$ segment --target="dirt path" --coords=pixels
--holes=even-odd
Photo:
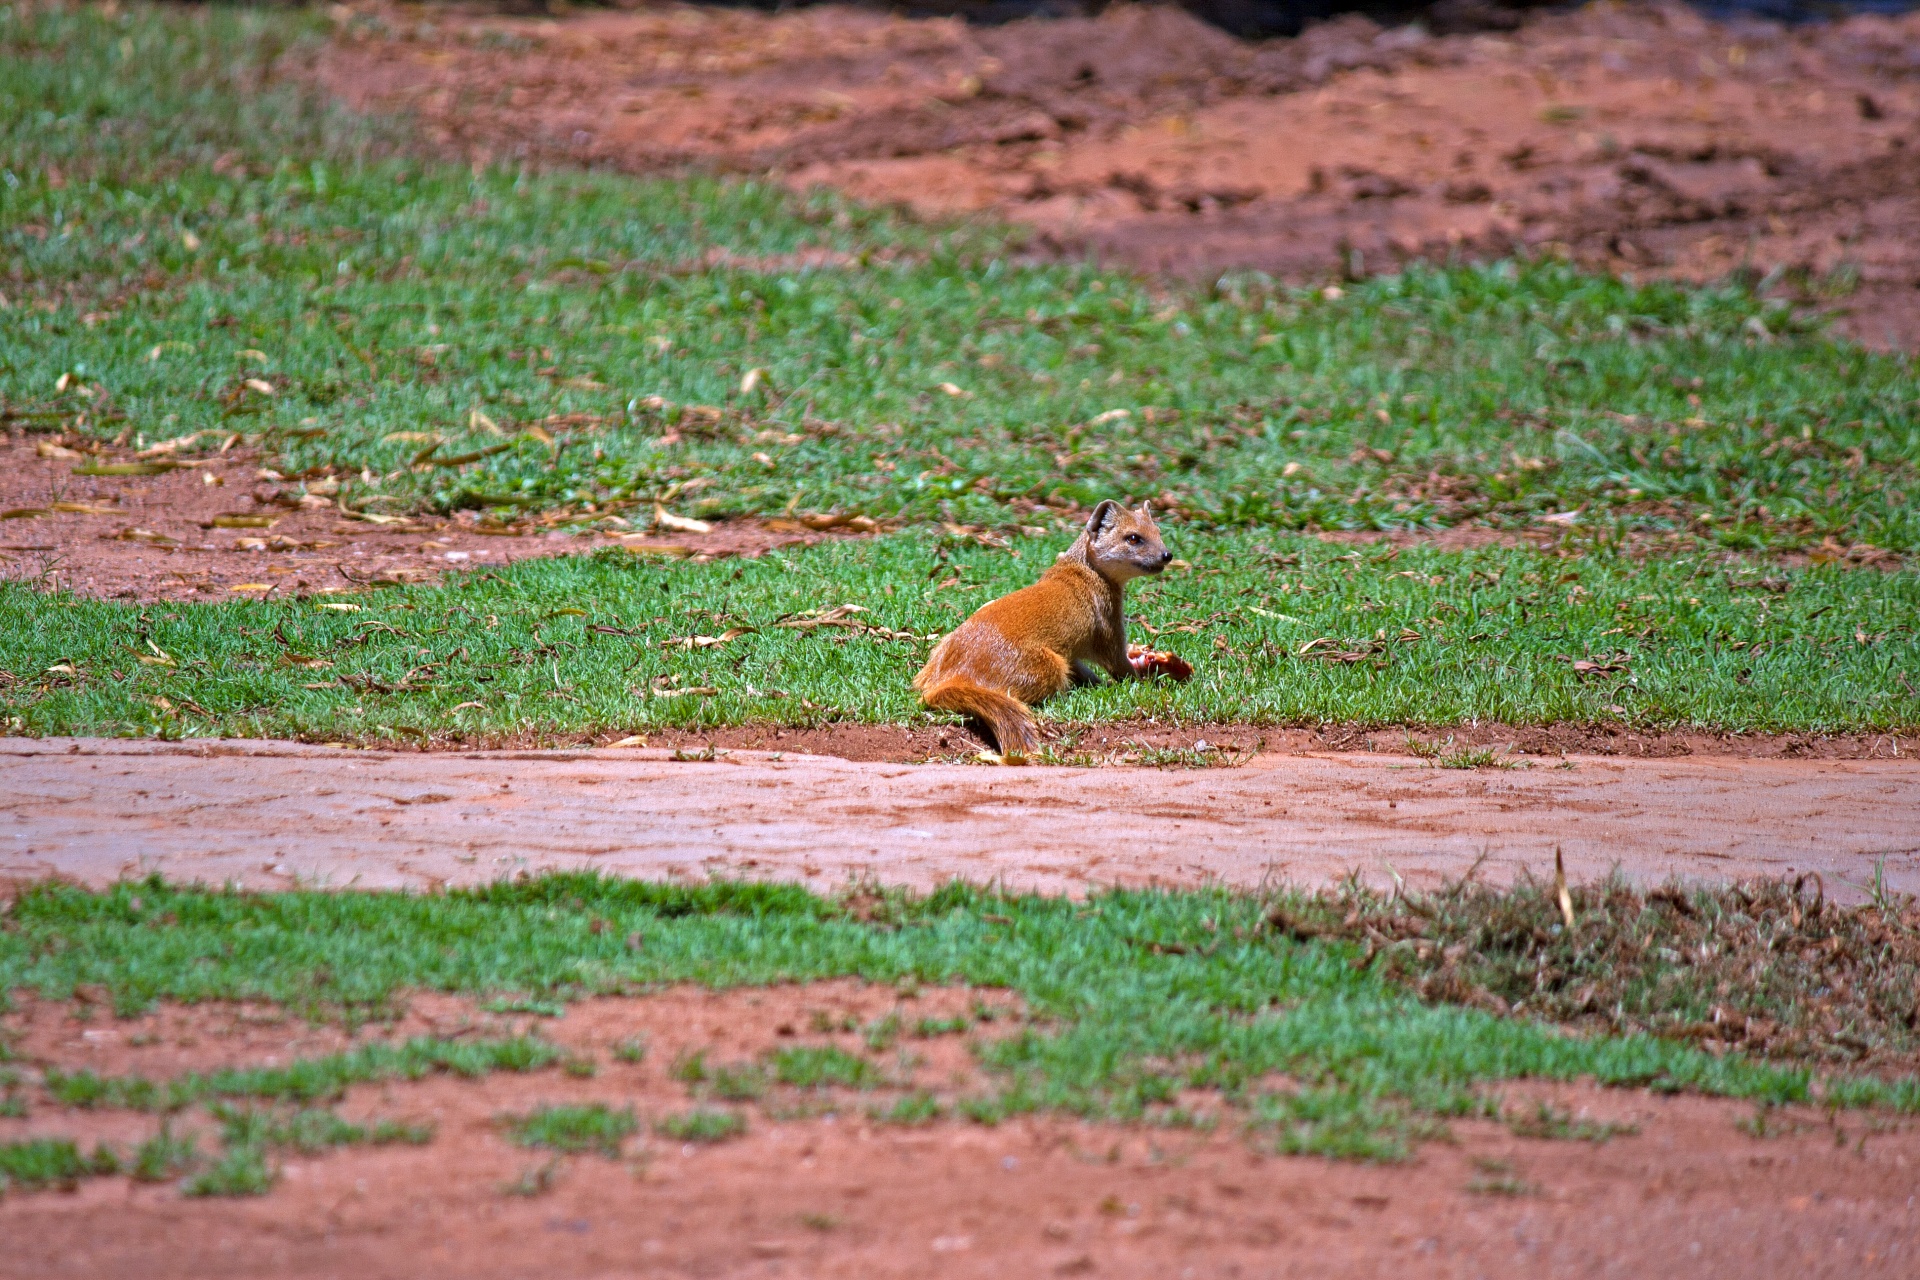
[[[1838,306],[1840,329],[1876,347],[1920,347],[1920,169],[1909,157],[1920,115],[1920,15],[1866,16],[1790,29],[1751,19],[1719,24],[1679,5],[1602,4],[1532,16],[1519,31],[1435,36],[1415,26],[1386,30],[1352,14],[1291,39],[1241,42],[1172,7],[1116,6],[1100,16],[982,27],[826,5],[777,13],[664,4],[553,20],[336,5],[341,35],[317,69],[321,84],[354,106],[414,115],[431,141],[471,159],[534,159],[659,172],[699,166],[830,186],[941,217],[982,213],[1036,227],[1038,249],[1196,277],[1250,267],[1296,281],[1390,270],[1406,260],[1501,254],[1519,247],[1565,253],[1594,268],[1703,280],[1749,269],[1809,306]]]
[[[527,870],[593,868],[634,877],[722,876],[801,880],[828,889],[857,877],[927,888],[953,877],[1060,893],[1109,884],[1328,883],[1354,870],[1381,884],[1395,872],[1420,885],[1459,875],[1484,857],[1482,873],[1498,880],[1547,869],[1558,846],[1574,879],[1600,878],[1615,864],[1641,882],[1819,871],[1833,892],[1856,897],[1879,864],[1891,888],[1920,891],[1920,765],[1913,762],[1575,758],[1525,769],[1445,770],[1397,756],[1261,755],[1242,767],[1187,770],[1026,768],[872,763],[741,750],[712,761],[676,761],[664,750],[398,754],[264,742],[176,744],[113,740],[8,740],[0,744],[0,876],[22,880],[57,875],[92,884],[155,871],[185,881],[380,887],[483,882]]]

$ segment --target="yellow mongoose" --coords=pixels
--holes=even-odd
[[[1159,573],[1173,559],[1146,504],[1134,510],[1108,499],[1094,509],[1083,532],[1036,583],[985,604],[939,644],[913,683],[926,706],[975,717],[990,729],[1003,759],[1018,762],[1040,745],[1030,707],[1073,684],[1097,681],[1096,665],[1117,680],[1136,673],[1128,655],[1122,589],[1135,576]]]

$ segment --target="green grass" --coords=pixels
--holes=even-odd
[[[660,1117],[655,1123],[655,1132],[672,1140],[690,1143],[711,1143],[720,1142],[743,1134],[748,1126],[745,1119],[736,1113],[719,1109],[700,1108],[682,1113],[675,1113]]]
[[[880,1082],[879,1072],[872,1063],[835,1046],[798,1046],[776,1050],[768,1058],[775,1078],[782,1084],[805,1088],[847,1087],[852,1088],[871,1088]]]
[[[556,1105],[542,1106],[526,1116],[507,1118],[506,1126],[509,1137],[521,1146],[548,1148],[565,1153],[593,1152],[617,1158],[622,1142],[637,1130],[638,1124],[631,1108],[616,1111],[599,1102],[579,1105]]]
[[[1918,385],[1910,362],[1799,335],[1790,319],[1742,289],[1623,284],[1548,262],[1408,271],[1353,287],[1337,299],[1245,279],[1186,293],[1083,267],[1010,265],[1001,232],[950,231],[756,184],[470,169],[408,157],[403,130],[315,106],[269,70],[273,58],[314,38],[318,18],[298,13],[11,7],[0,18],[0,290],[0,394],[24,423],[148,443],[203,430],[261,441],[287,476],[334,476],[354,509],[534,509],[586,520],[662,502],[702,518],[835,508],[881,516],[1015,525],[1112,495],[1155,496],[1205,525],[1417,529],[1474,520],[1514,525],[1576,508],[1589,526],[1694,532],[1740,547],[1862,541],[1905,553],[1920,544]],[[777,257],[805,245],[850,253],[847,267],[800,271]],[[748,265],[702,266],[716,247]]]
[[[1034,537],[1004,551],[921,533],[708,564],[641,562],[619,550],[462,576],[447,585],[362,596],[354,613],[300,601],[136,607],[0,587],[0,710],[14,733],[281,736],[319,740],[460,739],[756,723],[900,722],[922,714],[908,684],[929,646],[872,632],[781,626],[804,612],[862,603],[857,619],[894,632],[943,633],[989,597],[1032,580],[1065,540]],[[1826,568],[1770,569],[1702,554],[1657,558],[1512,549],[1347,551],[1308,537],[1169,527],[1172,547],[1193,564],[1132,591],[1138,636],[1188,654],[1198,673],[1187,685],[1134,681],[1073,691],[1047,705],[1047,717],[1077,723],[1150,717],[1263,724],[1448,725],[1474,721],[1782,731],[1903,730],[1920,723],[1920,575]],[[723,645],[688,650],[668,640],[752,628]]]
[[[1389,1159],[1454,1115],[1498,1114],[1500,1082],[1526,1078],[1594,1081],[1771,1101],[1916,1109],[1920,1084],[1801,1061],[1774,1061],[1696,1048],[1684,1023],[1700,994],[1676,951],[1669,980],[1628,973],[1638,1018],[1674,1030],[1674,1039],[1629,1030],[1570,1035],[1553,1023],[1461,1004],[1416,995],[1423,972],[1396,977],[1396,961],[1367,963],[1359,941],[1309,935],[1307,921],[1340,911],[1288,893],[1114,891],[1085,901],[997,896],[955,885],[923,899],[900,894],[861,904],[862,920],[794,886],[672,886],[557,875],[427,896],[387,893],[228,893],[145,882],[96,893],[50,883],[25,891],[0,927],[0,987],[62,1000],[81,982],[104,988],[123,1011],[160,999],[310,1001],[314,974],[325,971],[339,1012],[391,1008],[410,989],[465,993],[530,992],[556,1002],[690,981],[721,988],[852,978],[898,986],[961,983],[1013,991],[1026,1016],[975,1046],[990,1086],[953,1102],[956,1112],[987,1123],[1038,1110],[1179,1124],[1198,1120],[1175,1105],[1184,1090],[1212,1091],[1250,1116],[1257,1139],[1283,1149]],[[352,1073],[323,1060],[279,1071],[227,1073],[254,1092],[206,1084],[105,1085],[136,1106],[164,1097],[264,1097],[296,1104],[331,1095],[345,1077],[374,1078],[371,1061]],[[867,1075],[838,1056],[811,1052],[771,1058],[772,1075],[789,1083],[863,1084]],[[1898,903],[1840,922],[1832,905],[1806,939],[1901,927]],[[674,1072],[707,1097],[720,1072],[696,1054]],[[1570,1001],[1594,969],[1565,974],[1556,952],[1544,981]],[[529,1044],[512,1052],[459,1043],[489,1060],[548,1061]],[[442,1046],[406,1059],[419,1073],[457,1046]],[[1537,902],[1515,905],[1517,947]],[[620,939],[642,928],[648,947],[630,952]],[[1592,893],[1575,892],[1582,919],[1595,909]],[[1503,974],[1510,961],[1496,948],[1486,967]],[[1609,926],[1595,950],[1617,947]],[[749,1062],[758,1088],[769,1068]]]
[[[195,1136],[175,1137],[169,1125],[163,1124],[161,1130],[137,1147],[126,1171],[138,1182],[163,1182],[190,1172],[201,1163]]]
[[[30,1191],[52,1186],[71,1186],[86,1177],[110,1174],[119,1171],[118,1159],[105,1146],[97,1147],[92,1156],[84,1156],[73,1141],[61,1139],[34,1139],[0,1144],[0,1195],[10,1190]]]
[[[264,1149],[256,1145],[241,1145],[228,1148],[211,1166],[187,1179],[182,1188],[183,1194],[192,1197],[229,1197],[262,1196],[270,1192],[278,1178],[278,1168],[271,1163]]]
[[[140,1076],[102,1076],[86,1069],[70,1072],[50,1067],[44,1074],[44,1086],[56,1102],[72,1107],[172,1111],[203,1102],[226,1099],[252,1099],[300,1104],[338,1099],[349,1085],[376,1081],[415,1080],[440,1072],[472,1078],[498,1070],[525,1072],[551,1065],[563,1056],[557,1048],[532,1038],[450,1040],[417,1037],[397,1045],[371,1044],[338,1054],[299,1059],[283,1067],[224,1068],[206,1073],[193,1072],[157,1082]],[[195,998],[178,989],[168,993],[173,998]],[[138,1000],[143,997],[128,989],[121,999]]]
[[[433,1127],[382,1119],[370,1125],[355,1124],[324,1108],[250,1107],[215,1102],[208,1110],[222,1126],[226,1147],[249,1146],[288,1148],[305,1155],[314,1155],[341,1145],[423,1145],[432,1139]]]

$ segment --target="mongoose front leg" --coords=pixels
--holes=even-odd
[[[1075,660],[1071,665],[1071,678],[1074,685],[1079,686],[1087,686],[1099,683],[1101,677],[1098,671],[1084,660]]]

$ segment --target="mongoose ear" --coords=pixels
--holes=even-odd
[[[1097,537],[1112,519],[1120,505],[1113,500],[1101,500],[1093,511],[1086,526],[1086,531],[1090,536]]]
[[[1145,517],[1151,520],[1153,515],[1151,504],[1151,500],[1143,500],[1139,509],[1141,514]]]

